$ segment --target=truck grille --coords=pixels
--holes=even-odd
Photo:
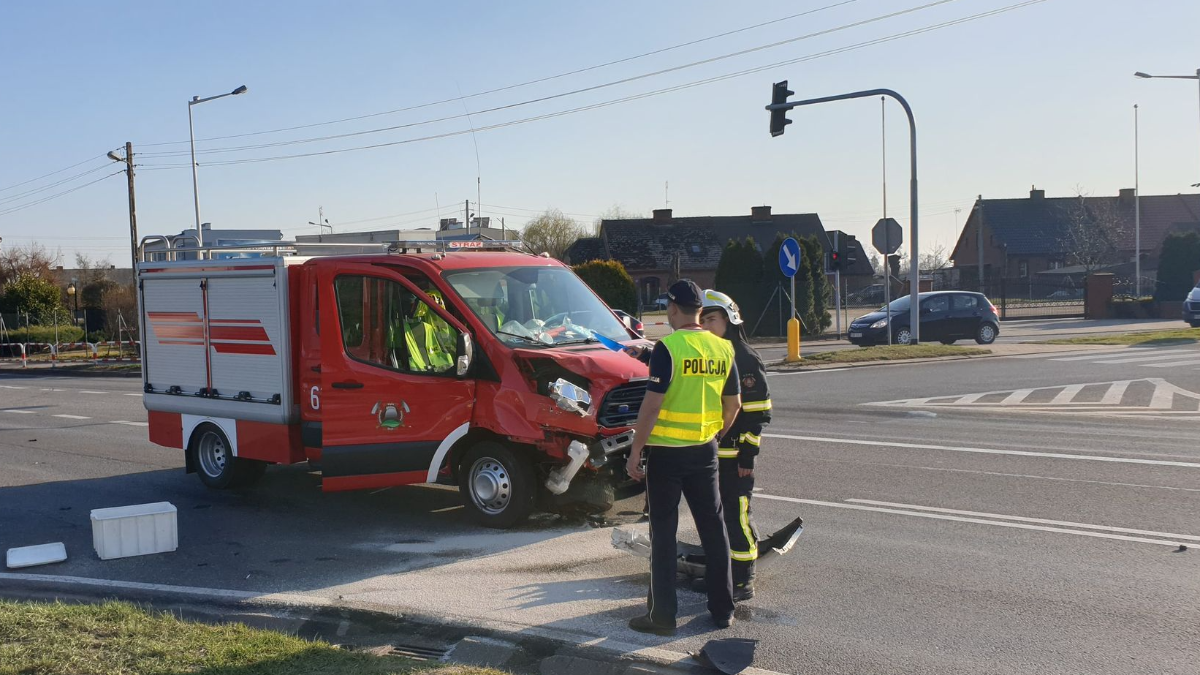
[[[646,389],[646,381],[632,382],[616,387],[606,395],[597,413],[597,421],[600,426],[609,428],[616,427],[631,426],[635,423]]]

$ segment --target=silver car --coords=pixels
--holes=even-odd
[[[1182,319],[1194,328],[1200,328],[1200,285],[1198,285],[1190,291],[1183,304],[1182,309]]]

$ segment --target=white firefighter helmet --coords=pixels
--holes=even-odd
[[[730,323],[734,325],[739,325],[743,323],[737,303],[732,298],[726,294],[712,289],[707,289],[703,292],[702,307],[702,312],[712,308],[720,308],[724,311]]]

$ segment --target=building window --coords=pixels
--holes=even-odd
[[[1019,277],[1024,278],[1029,277],[1029,268],[1028,261],[1020,260],[1018,267],[1019,273]]]
[[[697,255],[701,253],[701,246],[698,244],[692,244],[691,247],[691,251],[693,254],[697,254]]]

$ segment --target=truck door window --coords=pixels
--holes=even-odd
[[[381,278],[349,275],[336,277],[335,286],[343,343],[347,355],[356,360],[397,371],[433,375],[453,374],[458,337],[456,330],[444,321],[426,304],[398,283]]]

